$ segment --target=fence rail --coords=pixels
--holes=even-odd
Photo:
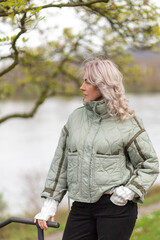
[[[18,223],[33,225],[36,225],[37,226],[38,234],[38,240],[44,240],[44,234],[43,230],[39,227],[38,222],[34,223],[34,219],[24,218],[15,217],[11,217],[7,219],[4,219],[6,220],[0,222],[0,228],[2,228],[9,224],[13,222]],[[59,228],[59,226],[60,226],[58,222],[54,222],[48,221],[47,222],[48,227]]]

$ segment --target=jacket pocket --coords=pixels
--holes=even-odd
[[[68,158],[67,173],[67,182],[70,183],[76,183],[78,180],[78,170],[79,160],[79,156],[77,152],[68,152]]]
[[[119,183],[121,179],[121,177],[120,170],[121,172],[120,165],[120,156],[118,155],[105,155],[97,154],[95,155],[94,164],[94,179],[96,183],[96,184],[103,185],[107,185],[109,186],[110,184],[115,185]]]

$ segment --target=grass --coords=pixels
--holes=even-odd
[[[144,207],[146,206],[150,206],[148,205],[154,204],[160,202],[160,185],[155,185],[151,187],[146,196],[144,201],[143,205],[139,205]]]
[[[130,240],[159,240],[160,238],[160,226],[159,228],[160,220],[160,210],[145,215],[141,218],[137,220],[136,225],[133,232],[132,236]],[[146,207],[153,204],[160,202],[160,185],[155,185],[151,187],[146,196],[143,205],[140,204],[139,207],[141,206]]]
[[[159,240],[160,238],[160,211],[156,211],[142,217],[141,219],[137,220],[137,222],[131,238],[130,240]]]

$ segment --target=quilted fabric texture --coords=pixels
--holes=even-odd
[[[118,119],[114,119],[108,114],[105,100],[95,101],[84,102],[84,106],[75,110],[70,116],[66,124],[62,130],[57,148],[47,176],[45,188],[41,196],[44,197],[51,197],[60,202],[67,190],[68,191],[69,197],[77,201],[94,203],[107,191],[121,185],[126,186],[137,193],[133,201],[139,202],[143,202],[146,193],[156,179],[159,171],[158,164],[158,159],[154,149],[146,131],[145,130],[141,119],[136,117],[128,120],[122,121]]]

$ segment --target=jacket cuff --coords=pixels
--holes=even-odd
[[[133,197],[133,202],[139,203],[137,202],[142,203],[144,202],[144,195],[138,188],[137,189],[135,185],[129,184],[125,186],[127,187],[136,193],[134,199]]]

